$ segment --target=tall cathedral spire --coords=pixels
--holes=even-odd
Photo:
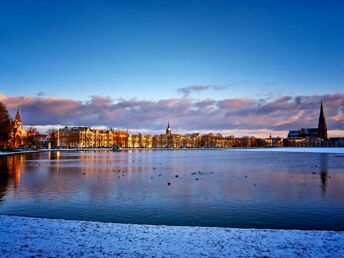
[[[328,138],[327,133],[327,127],[326,123],[325,114],[323,110],[323,105],[321,101],[320,111],[318,127],[319,135],[319,137],[325,140],[329,139]]]

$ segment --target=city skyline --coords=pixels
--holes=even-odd
[[[198,132],[202,133],[217,132],[225,135],[265,137],[272,136],[286,137],[289,130],[311,127],[316,127],[317,125],[319,103],[323,100],[325,113],[327,118],[330,137],[343,137],[343,117],[341,109],[344,105],[344,94],[334,94],[322,96],[300,96],[296,97],[286,96],[267,102],[263,100],[243,99],[230,99],[217,101],[207,100],[201,100],[197,102],[193,99],[188,98],[159,101],[122,100],[117,103],[109,98],[97,96],[92,98],[91,102],[83,102],[56,98],[34,97],[8,97],[0,94],[0,101],[7,105],[13,117],[19,105],[24,118],[25,128],[35,127],[39,130],[45,132],[51,129],[57,129],[66,126],[86,126],[104,129],[109,128],[123,129],[128,130],[132,133],[138,133],[159,134],[164,131],[168,122],[172,123],[174,131],[178,133],[189,133]],[[107,112],[115,112],[122,112],[116,121],[106,117]],[[230,119],[223,121],[221,117],[230,113],[231,117],[236,117],[240,123],[234,124]],[[52,123],[59,120],[59,123]],[[86,119],[90,115],[91,119]],[[193,120],[193,124],[188,122]]]
[[[166,123],[170,120],[176,132],[215,131],[230,135],[286,136],[288,130],[316,126],[317,110],[320,101],[324,101],[330,136],[344,136],[344,78],[342,73],[344,56],[344,20],[340,11],[344,5],[339,1],[331,1],[325,4],[313,1],[311,9],[308,2],[278,3],[272,1],[243,3],[230,1],[147,1],[143,4],[139,1],[79,1],[71,3],[67,1],[36,1],[34,3],[3,1],[0,13],[0,100],[7,105],[13,117],[18,105],[25,118],[25,124],[42,130],[66,126],[86,126],[124,129],[157,133],[165,129]]]

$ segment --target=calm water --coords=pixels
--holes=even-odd
[[[342,154],[247,152],[226,150],[153,150],[115,152],[99,151],[73,152],[48,152],[4,157],[0,157],[0,213],[31,216],[130,223],[242,227],[273,228],[322,229],[344,230],[344,158]]]

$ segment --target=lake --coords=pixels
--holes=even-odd
[[[310,229],[344,230],[344,154],[262,152],[204,149],[206,150],[132,150],[115,152],[109,151],[53,151],[0,157],[0,213],[4,214],[124,223],[212,226],[226,227]]]

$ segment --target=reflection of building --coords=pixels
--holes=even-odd
[[[10,134],[9,146],[12,148],[16,148],[25,146],[26,144],[27,132],[23,129],[22,124],[21,117],[19,111],[19,109],[17,109],[17,113],[16,114],[14,122],[13,120],[12,122]]]
[[[290,131],[289,130],[288,139],[302,139],[307,138],[327,140],[328,139],[327,134],[327,128],[325,116],[323,109],[323,105],[321,101],[320,112],[319,117],[318,128],[303,128],[299,130],[294,130]]]
[[[26,155],[8,155],[10,156],[5,156],[1,158],[0,159],[0,203],[6,194],[7,194],[8,188],[11,184],[15,187],[19,186],[21,173],[23,169]]]
[[[59,130],[54,134],[56,145],[56,147],[72,147],[76,148],[103,147],[111,147],[115,146],[122,147],[128,147],[128,131],[111,130],[113,129],[107,130],[94,129],[87,127],[66,127]]]

